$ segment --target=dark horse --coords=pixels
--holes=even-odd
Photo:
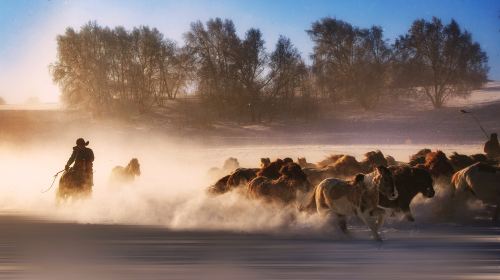
[[[56,194],[56,198],[58,202],[62,202],[71,198],[76,199],[80,199],[87,198],[91,195],[92,191],[92,185],[89,181],[85,173],[79,171],[74,168],[71,168],[64,172],[59,181],[59,186]]]
[[[397,212],[403,212],[407,220],[413,222],[414,218],[410,210],[410,203],[417,194],[422,193],[423,196],[427,198],[432,198],[435,194],[433,186],[433,180],[430,172],[424,169],[408,166],[392,166],[388,168],[393,174],[395,186],[398,192],[398,196],[396,200],[391,200],[381,193],[379,195],[379,205],[386,208],[390,208]]]

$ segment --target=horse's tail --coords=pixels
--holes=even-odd
[[[305,204],[300,205],[298,210],[302,212],[304,211],[307,212],[311,213],[315,211],[316,211],[316,194],[315,196],[316,190],[316,186],[310,193],[308,197],[306,199],[306,204],[304,205]]]
[[[453,175],[451,179],[452,189],[452,197],[454,197],[458,191],[459,192],[465,191],[467,190],[472,191],[472,190],[468,183],[466,178],[468,169],[463,169],[453,174]]]

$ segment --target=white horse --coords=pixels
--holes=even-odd
[[[378,166],[372,173],[366,174],[358,174],[352,182],[345,181],[340,179],[330,178],[323,180],[315,189],[310,202],[307,208],[316,208],[317,212],[322,215],[327,216],[333,215],[337,220],[342,231],[347,233],[347,229],[346,218],[350,216],[357,216],[370,228],[376,240],[381,240],[378,230],[382,226],[385,216],[385,211],[378,206],[379,202],[379,193],[383,194],[391,200],[395,200],[398,196],[397,190],[395,187],[392,174],[386,167]]]
[[[493,221],[497,221],[500,213],[500,168],[491,166],[483,163],[476,163],[455,173],[452,178],[452,183],[455,189],[455,194],[464,194],[468,193],[487,204],[492,204],[496,205],[496,209],[492,216]]]

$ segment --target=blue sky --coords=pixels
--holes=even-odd
[[[182,44],[183,39],[182,34],[188,30],[191,22],[198,20],[205,21],[212,17],[232,18],[240,35],[252,27],[260,28],[265,36],[267,50],[271,50],[280,34],[288,36],[304,56],[309,56],[313,45],[305,32],[310,26],[312,22],[326,16],[336,17],[361,27],[380,25],[384,30],[386,38],[392,40],[407,31],[413,20],[420,18],[430,19],[434,15],[446,22],[453,18],[464,28],[471,32],[474,40],[480,43],[489,56],[490,78],[500,81],[500,0],[447,0],[435,1],[419,0],[363,0],[342,1],[308,0],[233,0],[135,1],[127,0],[123,1],[111,0],[104,1],[88,0],[0,0],[0,96],[10,102],[17,103],[22,102],[31,96],[37,96],[43,101],[54,102],[58,100],[60,94],[58,88],[52,84],[47,66],[56,59],[56,48],[55,37],[63,32],[68,25],[77,28],[91,20],[96,20],[99,24],[111,26],[122,25],[128,28],[139,25],[147,25],[158,28],[165,36]]]

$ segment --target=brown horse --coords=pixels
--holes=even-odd
[[[476,163],[455,173],[452,178],[452,183],[455,189],[455,194],[469,194],[485,203],[496,205],[496,209],[492,216],[492,221],[497,221],[500,213],[500,168],[491,166],[483,163]]]
[[[337,219],[340,228],[347,234],[347,229],[346,218],[350,216],[357,216],[370,228],[376,240],[381,240],[378,230],[382,226],[385,215],[385,211],[379,207],[379,192],[393,200],[398,197],[398,193],[395,187],[393,177],[389,169],[383,166],[378,166],[372,173],[366,174],[359,174],[355,176],[354,180],[350,182],[334,178],[328,178],[323,181],[316,187],[309,203],[305,209],[316,209],[319,214],[326,216],[334,215]]]
[[[411,166],[415,166],[419,164],[423,164],[425,163],[426,155],[429,153],[431,153],[431,150],[427,148],[423,148],[425,149],[422,149],[415,154],[411,156],[410,155],[410,159],[409,163]]]
[[[91,195],[92,191],[92,186],[90,182],[88,182],[87,178],[83,172],[78,172],[75,168],[71,168],[64,172],[59,181],[59,185],[56,194],[56,199],[58,203],[66,201],[70,199],[82,199],[87,198]]]
[[[114,167],[112,170],[111,176],[110,178],[110,182],[119,184],[122,183],[129,183],[133,182],[136,176],[140,176],[141,174],[140,166],[139,162],[137,158],[132,158],[126,167],[118,166]]]
[[[307,193],[311,187],[306,175],[298,164],[294,163],[288,163],[280,168],[280,177],[274,180],[263,176],[259,176],[253,179],[248,185],[247,189],[249,197],[263,199],[269,202],[279,202],[287,204],[296,200],[297,192]]]
[[[435,193],[433,186],[433,180],[431,175],[427,170],[419,168],[407,166],[392,166],[388,169],[393,173],[394,182],[398,192],[398,196],[396,200],[391,200],[381,193],[378,201],[380,206],[386,208],[390,208],[398,212],[403,212],[407,220],[413,222],[414,218],[410,210],[410,203],[417,194],[421,193],[425,197],[430,198],[434,197]]]
[[[453,176],[454,170],[450,162],[445,153],[439,151],[427,153],[425,159],[425,163],[422,165],[417,165],[417,167],[422,167],[428,170],[434,178],[438,178],[442,176],[449,177]]]
[[[316,166],[319,168],[323,168],[333,164],[338,161],[338,160],[344,156],[344,154],[335,154],[329,156],[325,159],[317,163]]]
[[[303,168],[316,168],[317,166],[315,164],[307,162],[306,158],[304,157],[300,157],[297,159],[297,163]]]
[[[387,168],[388,164],[387,160],[383,154],[380,150],[376,150],[378,151],[372,151],[368,152],[363,156],[365,157],[360,163],[362,169],[364,173],[369,173],[375,170],[377,166],[383,166]]]
[[[303,170],[307,174],[308,178],[313,185],[317,185],[323,180],[327,178],[333,177],[338,178],[349,178],[363,171],[363,168],[359,162],[352,156],[347,155],[343,155],[334,162],[334,163],[328,166],[319,169],[317,168],[307,168]]]

